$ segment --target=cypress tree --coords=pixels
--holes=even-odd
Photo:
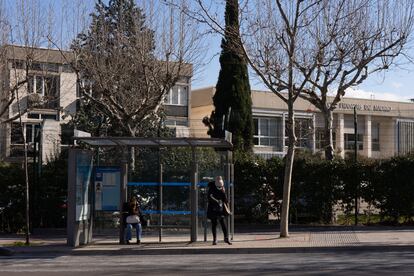
[[[224,130],[231,131],[233,136],[232,141],[236,149],[245,150],[250,151],[252,149],[253,131],[251,92],[246,61],[240,50],[241,44],[239,28],[238,11],[238,0],[227,0],[225,14],[225,34],[221,44],[222,52],[221,50],[220,61],[221,68],[219,74],[216,90],[213,100],[215,108],[210,117],[211,127],[209,133],[212,137],[224,137]]]

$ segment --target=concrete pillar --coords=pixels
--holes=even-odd
[[[159,177],[158,196],[158,200],[159,220],[159,242],[162,242],[163,231],[162,227],[163,229],[163,167],[161,155],[161,149],[158,150],[159,156]]]
[[[363,155],[369,158],[372,156],[372,148],[371,129],[371,116],[369,115],[365,115],[365,134],[363,137]]]
[[[196,153],[194,146],[192,149],[192,170],[191,185],[190,194],[191,216],[191,242],[196,242],[198,237],[198,229],[197,231],[198,225],[198,167]]]
[[[125,229],[126,225],[124,223],[124,217],[126,214],[122,213],[126,211],[124,208],[125,203],[128,202],[127,197],[128,174],[128,153],[127,149],[124,149],[123,155],[121,161],[121,173],[120,192],[120,196],[119,200],[120,206],[120,219],[119,238],[119,242],[120,244],[124,244],[126,243],[125,238]]]
[[[336,135],[336,151],[339,151],[340,156],[343,158],[345,157],[344,140],[344,114],[338,114],[338,121]]]
[[[227,150],[226,154],[224,170],[225,176],[224,174],[225,179],[224,179],[228,186],[226,188],[226,195],[230,203],[230,210],[233,214],[233,209],[234,205],[232,191],[233,193],[233,189],[232,168],[232,163],[231,165],[232,155],[231,157],[232,152],[228,151]],[[233,216],[231,215],[227,217],[227,222],[229,235],[228,237],[233,240]]]
[[[55,120],[44,120],[43,123],[41,133],[41,163],[45,163],[49,160],[53,160],[60,151],[60,135],[61,129],[60,122]]]
[[[68,164],[68,186],[67,219],[67,244],[73,247],[77,247],[81,245],[86,245],[92,242],[93,224],[91,202],[90,204],[89,199],[93,190],[90,179],[93,169],[93,155],[91,151],[71,148],[69,151]]]

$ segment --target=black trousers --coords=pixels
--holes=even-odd
[[[225,240],[226,239],[228,238],[228,234],[226,225],[223,217],[217,217],[212,219],[211,220],[212,224],[212,228],[213,240],[216,241],[217,239],[217,233],[216,229],[217,225],[217,221],[219,220],[221,225]]]

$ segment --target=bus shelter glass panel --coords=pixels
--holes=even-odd
[[[199,240],[212,240],[211,231],[211,221],[207,219],[208,197],[207,199],[208,187],[208,182],[215,181],[215,176],[220,176],[224,179],[227,197],[231,202],[231,197],[229,193],[229,181],[226,180],[227,175],[226,170],[226,157],[227,151],[220,151],[210,148],[201,148],[197,150],[198,170],[199,179],[198,188],[198,209],[199,207],[198,216],[198,226]],[[218,225],[218,233],[221,233],[221,229]],[[228,222],[227,227],[229,231],[231,228]]]
[[[116,150],[113,148],[95,148],[94,153],[95,164],[92,177],[93,185],[93,230],[95,234],[111,234],[115,235],[119,232],[120,216],[120,208],[119,204],[120,200],[121,168],[122,151]]]
[[[191,177],[193,165],[192,158],[192,150],[188,147],[175,147],[162,151],[161,160],[163,171],[162,180],[163,178],[162,193],[162,225],[168,230],[167,232],[177,231],[182,232],[188,232],[190,227],[190,217],[191,213],[190,202],[190,197]]]
[[[142,211],[147,219],[149,226],[159,225],[159,214],[158,210],[159,202],[160,170],[159,161],[159,152],[157,149],[149,148],[136,148],[135,151],[136,158],[135,159],[135,170],[129,170],[128,180],[127,195],[128,200],[133,197],[137,197]]]

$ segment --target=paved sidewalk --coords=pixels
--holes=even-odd
[[[24,241],[24,237],[6,236],[0,236],[0,248],[12,250],[13,255],[30,254],[46,254],[83,255],[104,254],[151,254],[155,255],[170,254],[211,254],[215,253],[244,254],[251,254],[287,252],[317,252],[329,250],[408,250],[414,252],[414,227],[407,227],[361,228],[342,228],[338,227],[332,228],[308,228],[292,230],[289,238],[279,238],[279,233],[266,231],[260,232],[249,231],[242,233],[236,233],[232,245],[228,245],[221,241],[215,246],[211,246],[211,235],[207,242],[201,241],[190,244],[188,235],[172,235],[164,237],[162,243],[158,242],[158,236],[143,237],[142,245],[131,244],[126,246],[118,244],[116,237],[100,236],[95,237],[93,244],[74,249],[66,246],[66,237],[32,237],[33,246],[28,247],[22,246],[12,246],[15,241]],[[202,236],[198,238],[204,240]]]

